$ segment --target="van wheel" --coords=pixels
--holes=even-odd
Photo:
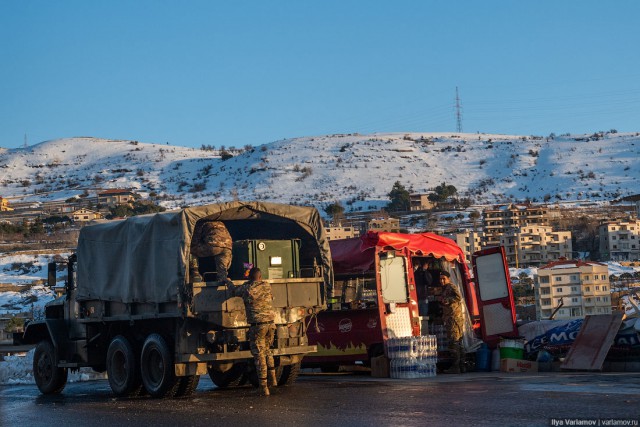
[[[128,397],[137,396],[142,388],[142,384],[136,361],[135,352],[132,345],[125,337],[118,335],[112,339],[108,349],[106,359],[108,380],[112,390],[115,395],[121,397]]]
[[[208,366],[208,373],[212,381],[218,388],[223,388],[239,386],[245,384],[247,380],[246,370],[247,368],[246,363],[235,363],[230,369],[224,372],[218,371],[211,365]]]
[[[52,343],[48,341],[41,341],[37,346],[34,353],[33,364],[33,373],[35,381],[40,391],[44,394],[57,394],[61,393],[65,386],[67,381],[68,372],[66,368],[61,368],[57,367],[57,357]]]
[[[141,355],[141,371],[142,381],[146,390],[151,396],[156,398],[167,397],[173,397],[177,390],[179,384],[178,377],[175,376],[174,364],[172,354],[164,338],[158,334],[151,334],[146,339],[144,343]]]
[[[180,397],[184,396],[185,397],[189,396],[194,393],[199,383],[200,377],[199,375],[192,375],[190,376],[180,377],[178,386],[175,395],[176,397]]]

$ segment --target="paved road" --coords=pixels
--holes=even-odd
[[[550,418],[622,418],[640,420],[640,374],[581,374],[549,373],[536,375],[489,373],[476,373],[457,376],[443,376],[422,380],[401,380],[379,379],[355,375],[307,375],[300,378],[295,386],[277,389],[269,398],[258,397],[252,388],[217,390],[207,377],[203,377],[195,394],[190,398],[157,400],[149,398],[119,399],[112,397],[106,380],[68,384],[62,396],[40,396],[35,386],[0,386],[0,426],[8,426],[148,426],[165,426],[271,425],[362,426],[411,425],[535,426],[550,425]]]

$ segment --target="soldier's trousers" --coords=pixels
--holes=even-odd
[[[450,318],[445,320],[445,331],[449,341],[448,348],[452,361],[452,368],[457,369],[458,367],[463,368],[464,364],[464,349],[462,341],[464,329],[463,326],[463,319]]]
[[[249,334],[250,346],[251,354],[253,355],[257,374],[259,380],[267,380],[267,369],[274,369],[274,361],[271,346],[273,342],[275,333],[275,325],[272,323],[267,324],[251,325],[248,332]]]
[[[232,258],[232,250],[225,248],[214,248],[216,249],[212,252],[216,254],[213,255],[215,264],[216,272],[216,281],[225,281],[228,276],[228,270],[231,264]],[[199,264],[198,257],[191,255],[190,260],[190,265],[191,275],[199,271]]]

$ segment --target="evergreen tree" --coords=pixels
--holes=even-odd
[[[396,181],[393,186],[392,189],[388,195],[390,202],[387,206],[388,211],[410,211],[410,195],[406,188],[398,181]]]

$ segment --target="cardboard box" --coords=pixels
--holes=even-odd
[[[371,359],[371,376],[379,378],[388,378],[390,375],[389,360],[386,356],[382,355],[382,356],[375,357]]]
[[[519,373],[526,372],[538,372],[538,366],[537,362],[533,361],[522,360],[509,358],[502,358],[501,361],[501,372]]]

